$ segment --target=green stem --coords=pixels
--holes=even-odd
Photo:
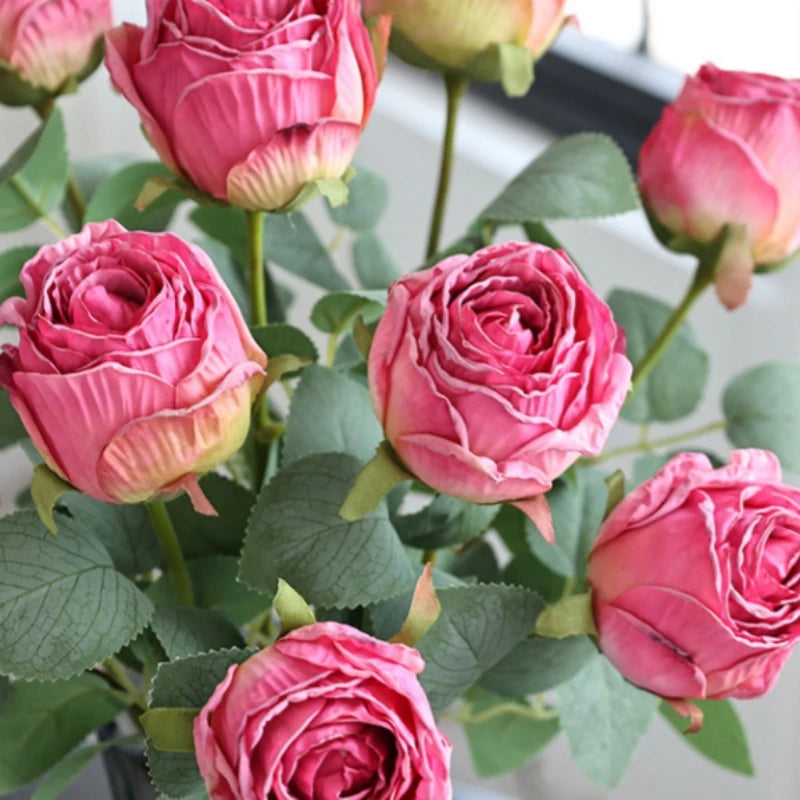
[[[695,302],[711,283],[713,279],[713,270],[711,273],[701,265],[698,269],[691,284],[679,306],[674,310],[663,330],[651,345],[648,351],[635,367],[633,373],[631,387],[631,395],[650,374],[666,351]]]
[[[557,719],[559,715],[558,709],[546,708],[540,709],[521,705],[513,701],[496,705],[482,712],[475,714],[469,711],[457,717],[456,720],[466,725],[475,725],[487,722],[499,716],[512,715],[538,721]]]
[[[247,211],[246,215],[247,219],[247,233],[249,260],[249,286],[251,309],[251,325],[256,326],[266,325],[268,320],[266,286],[263,243],[264,245],[264,221],[265,211]]]
[[[586,459],[586,463],[597,464],[614,458],[632,454],[666,448],[686,442],[725,429],[726,421],[717,421],[695,429],[679,434],[654,440],[642,441],[606,451],[596,458]]]
[[[103,667],[111,681],[113,683],[125,692],[127,701],[132,705],[137,707],[143,711],[147,711],[147,704],[145,694],[137,688],[128,676],[123,665],[114,657],[110,657],[103,662]]]
[[[447,113],[438,185],[427,248],[427,258],[431,257],[438,252],[453,165],[455,136],[457,118],[460,102],[468,86],[468,81],[463,76],[454,74],[445,74],[444,78],[447,92]]]
[[[182,553],[177,535],[164,502],[158,500],[145,504],[163,553],[168,572],[172,574],[175,585],[178,602],[189,607],[194,604],[194,593],[187,567]]]

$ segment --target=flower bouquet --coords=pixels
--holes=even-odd
[[[771,362],[731,377],[722,399],[724,421],[657,440],[646,435],[649,423],[677,423],[696,408],[706,388],[710,361],[686,319],[696,299],[713,288],[729,310],[745,304],[755,275],[784,267],[800,247],[800,83],[706,65],[686,82],[641,149],[637,179],[616,144],[603,134],[577,134],[554,142],[481,210],[456,242],[442,242],[459,104],[471,82],[499,82],[511,97],[534,91],[534,64],[571,19],[560,1],[364,0],[147,0],[147,25],[112,25],[108,0],[3,0],[0,9],[0,103],[35,110],[41,122],[0,167],[0,233],[49,228],[50,243],[5,249],[0,258],[0,325],[11,326],[0,359],[0,446],[21,443],[35,464],[32,481],[0,528],[0,794],[41,779],[35,799],[56,798],[98,754],[142,745],[154,797],[223,800],[449,800],[452,743],[438,726],[446,716],[462,724],[477,773],[487,776],[518,769],[563,732],[577,767],[605,787],[619,783],[654,714],[662,714],[700,753],[737,772],[752,773],[745,735],[731,700],[761,697],[773,687],[800,634],[800,491],[782,482],[781,469],[800,471],[800,364]],[[377,231],[389,189],[377,173],[351,164],[386,67],[387,49],[416,67],[441,74],[447,95],[447,123],[427,249],[418,262],[399,265]],[[590,285],[594,263],[577,264],[547,225],[553,220],[601,217],[644,212],[663,246],[695,259],[694,276],[679,303],[618,288],[605,300]],[[70,163],[59,99],[100,66],[132,107],[160,161]],[[286,271],[323,290],[307,319],[282,281]],[[327,250],[302,208],[324,209],[340,232]],[[643,427],[639,442],[611,450],[605,445],[619,418]],[[735,450],[712,454],[699,439],[722,429]],[[346,238],[353,258],[336,264],[330,252]],[[114,720],[120,735],[86,739]],[[195,240],[173,234],[177,213]]]

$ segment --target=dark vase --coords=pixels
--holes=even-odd
[[[108,748],[103,754],[103,763],[108,780],[110,800],[154,800],[159,796],[148,777],[146,762],[143,748],[129,745],[120,745]],[[106,741],[115,737],[118,733],[116,723],[110,723],[98,731],[99,741]]]

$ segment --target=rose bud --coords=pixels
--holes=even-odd
[[[663,243],[681,251],[700,251],[720,233],[727,223],[744,226],[740,245],[716,268],[715,279],[718,296],[729,309],[746,302],[754,269],[771,269],[800,249],[800,83],[764,74],[724,71],[708,63],[693,77],[688,77],[678,98],[665,109],[660,120],[643,145],[639,159],[639,184],[654,230]]]
[[[0,0],[0,102],[9,105],[38,104],[52,96],[68,89],[71,82],[78,82],[89,76],[99,64],[102,56],[101,36],[112,25],[111,0]]]
[[[211,800],[259,800],[290,797],[294,800],[451,800],[449,774],[451,744],[437,728],[426,696],[417,678],[425,664],[414,649],[377,640],[350,626],[329,622],[300,627],[241,664],[232,666],[194,722],[195,754]]]
[[[368,17],[383,14],[392,14],[392,51],[416,66],[431,68],[446,72],[463,72],[467,77],[477,80],[498,80],[502,75],[492,73],[486,56],[491,49],[505,45],[512,45],[528,51],[531,64],[543,55],[568,19],[564,11],[565,0],[413,0],[364,0],[364,10]]]
[[[728,465],[714,470],[704,454],[682,453],[623,500],[604,522],[590,555],[589,573],[600,645],[606,656],[629,681],[667,698],[753,698],[771,689],[800,634],[800,490],[781,484],[780,466],[774,454],[758,450],[733,451]]]
[[[200,0],[167,3],[150,1],[146,30],[128,23],[108,33],[106,61],[113,83],[137,109],[150,142],[170,168],[213,197],[247,210],[277,210],[294,202],[306,185],[319,180],[344,177],[374,103],[377,81],[375,56],[356,0],[284,0],[268,3],[210,3]]]
[[[476,503],[515,502],[539,524],[543,493],[580,456],[600,453],[628,392],[632,366],[625,356],[625,339],[609,308],[593,291],[564,253],[537,244],[508,243],[489,247],[473,254],[452,256],[429,270],[409,274],[390,286],[388,306],[376,330],[369,357],[369,381],[374,409],[394,450],[407,468],[433,489]]]
[[[249,427],[252,401],[263,383],[266,357],[252,338],[234,300],[204,252],[173,235],[129,232],[114,221],[87,225],[82,232],[43,249],[23,266],[20,278],[27,297],[10,298],[0,306],[0,323],[19,327],[19,346],[4,345],[0,360],[0,386],[5,388],[29,435],[50,468],[85,493],[105,502],[134,503],[186,489],[199,511],[214,513],[198,486],[197,477],[227,460],[243,443]]]

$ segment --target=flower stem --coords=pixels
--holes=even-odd
[[[129,678],[123,665],[115,657],[110,657],[103,662],[103,667],[110,682],[114,684],[125,693],[127,701],[132,705],[143,711],[147,711],[147,704],[145,692],[139,690]]]
[[[671,447],[724,429],[727,425],[723,419],[680,434],[653,440],[641,440],[632,444],[609,450],[594,458],[586,459],[586,463],[597,464],[617,457]]]
[[[463,76],[447,73],[444,77],[447,93],[447,113],[438,186],[427,247],[427,259],[438,252],[453,165],[455,134],[457,118],[460,102],[469,83]]]
[[[657,365],[669,346],[695,302],[711,283],[713,279],[713,272],[711,273],[701,265],[696,272],[693,280],[679,306],[675,309],[661,332],[642,359],[635,366],[632,377],[631,394],[635,392]]]
[[[145,504],[163,553],[167,569],[172,575],[174,580],[178,602],[189,607],[194,604],[194,594],[191,581],[175,530],[164,502],[159,500]]]
[[[264,221],[265,211],[247,211],[246,215],[247,221],[247,235],[249,258],[249,288],[251,308],[251,324],[255,326],[266,325],[268,320],[266,287],[263,244],[264,240]]]

